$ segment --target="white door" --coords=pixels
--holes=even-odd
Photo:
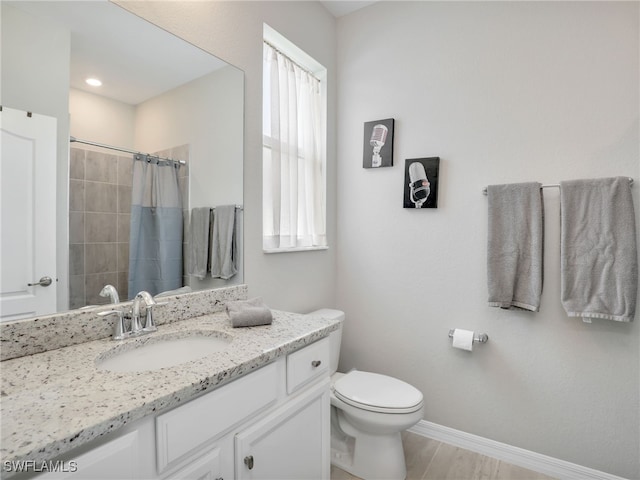
[[[3,107],[0,113],[1,144],[0,155],[0,321],[8,321],[56,311],[56,155],[57,118],[45,116]]]

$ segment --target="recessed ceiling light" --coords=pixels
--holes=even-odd
[[[102,85],[102,83],[99,79],[93,78],[88,78],[85,80],[87,84],[96,87],[98,87]]]

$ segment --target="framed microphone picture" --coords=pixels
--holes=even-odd
[[[363,168],[370,168],[389,167],[393,166],[393,148],[394,126],[394,118],[367,122],[364,125]]]
[[[405,172],[404,197],[403,208],[437,208],[437,204],[439,177],[439,169],[440,157],[429,157],[427,158],[409,159],[405,160]]]

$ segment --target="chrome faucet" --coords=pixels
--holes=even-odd
[[[124,317],[124,312],[121,310],[114,309],[98,313],[99,316],[117,315],[117,320],[114,329],[113,339],[117,340],[124,339],[127,335],[125,328]],[[120,303],[119,295],[116,289],[113,285],[107,284],[102,289],[99,294],[102,297],[109,297],[111,304],[115,304]]]
[[[113,309],[101,312],[97,312],[99,316],[104,316],[117,315],[118,318],[114,328],[113,340],[120,340],[132,336],[138,336],[153,332],[157,330],[153,316],[153,307],[160,305],[165,305],[169,302],[156,302],[152,295],[145,291],[141,291],[134,297],[131,308],[126,316],[123,309]],[[143,303],[145,311],[145,322],[143,327],[141,323],[141,310]],[[129,328],[127,330],[125,323],[125,318],[130,318]],[[114,288],[113,291],[118,298]],[[108,285],[103,291],[107,290]]]
[[[110,303],[116,304],[121,302],[120,301],[118,293],[116,289],[113,285],[108,284],[103,287],[99,294],[102,297],[109,297],[110,299]]]
[[[157,330],[153,318],[153,307],[157,305],[157,303],[151,295],[145,291],[141,291],[134,297],[131,313],[131,335],[137,335],[144,333],[152,332]],[[141,326],[140,317],[140,307],[142,302],[144,302],[146,318],[144,327]]]

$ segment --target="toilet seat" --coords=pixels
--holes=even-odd
[[[342,376],[334,382],[333,389],[335,396],[344,402],[357,408],[374,412],[398,414],[415,412],[423,406],[423,396],[421,392],[411,385],[398,379],[384,375],[369,372],[353,371]]]

